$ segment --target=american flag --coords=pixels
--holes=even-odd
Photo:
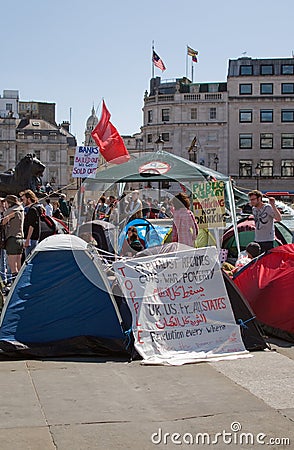
[[[167,69],[166,68],[162,60],[157,53],[153,50],[153,55],[152,60],[155,66],[159,68],[159,69],[163,71]]]

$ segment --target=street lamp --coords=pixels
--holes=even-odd
[[[156,150],[161,152],[163,149],[164,144],[164,140],[162,139],[162,135],[160,134],[155,142],[157,148],[158,149]],[[161,198],[161,181],[158,181],[158,201],[160,204]]]
[[[255,167],[256,183],[256,189],[259,190],[259,183],[261,172],[261,168],[260,163],[257,163],[256,167]]]
[[[164,150],[163,149],[164,144],[164,140],[162,139],[162,135],[160,134],[155,142],[157,150],[160,151]]]
[[[217,171],[219,160],[218,156],[216,154],[214,158],[215,170]]]
[[[197,136],[195,136],[192,141],[190,146],[188,150],[189,158],[190,161],[196,163],[197,161],[197,153],[199,149],[199,147],[197,141]]]

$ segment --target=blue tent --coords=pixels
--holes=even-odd
[[[167,225],[163,219],[159,219],[157,223],[152,222],[146,219],[141,218],[135,219],[127,223],[121,232],[119,236],[118,243],[118,253],[120,253],[123,245],[124,240],[127,236],[127,232],[130,226],[135,226],[138,232],[138,236],[144,243],[145,248],[153,247],[162,244],[166,235],[171,228],[171,224],[169,222]]]
[[[78,237],[70,235],[55,235],[47,238],[38,245],[33,253],[23,266],[8,297],[1,315],[0,338],[0,355],[23,352],[26,356],[48,356],[72,354],[91,354],[100,355],[125,352],[125,341],[124,324],[107,279],[103,272],[100,261],[88,250],[87,243]]]

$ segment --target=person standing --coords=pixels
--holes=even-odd
[[[47,216],[52,217],[53,209],[53,207],[51,203],[50,198],[46,198],[45,201],[46,203],[45,208],[45,212]]]
[[[8,264],[11,271],[11,281],[13,282],[19,271],[21,267],[21,258],[23,250],[23,233],[24,215],[24,211],[22,206],[18,199],[15,195],[7,195],[5,198],[6,209],[4,212],[4,216],[2,220],[5,230],[6,241],[5,248],[6,251]]]
[[[70,210],[68,202],[66,200],[66,194],[61,193],[59,199],[59,204],[60,210],[64,218],[68,219],[70,215]]]
[[[1,236],[0,257],[0,274],[2,282],[2,284],[6,284],[7,282],[7,259],[5,247],[5,230],[4,225],[2,222],[6,208],[5,207],[5,200],[4,198],[0,198],[0,230]]]
[[[40,220],[42,206],[38,204],[38,199],[34,192],[28,189],[20,193],[20,197],[24,205],[27,209],[24,219],[24,234],[25,240],[24,244],[25,250],[25,256],[27,257],[37,245],[39,241],[41,233],[41,218]]]
[[[258,190],[253,190],[247,194],[252,208],[252,213],[254,218],[255,226],[255,241],[259,244],[261,248],[261,252],[265,252],[269,250],[274,247],[275,230],[274,229],[274,219],[278,222],[282,220],[281,214],[277,208],[275,204],[275,199],[272,197],[268,197],[269,203],[264,203],[262,200],[263,194]]]
[[[127,206],[126,211],[128,215],[128,221],[131,221],[138,218],[142,218],[143,217],[142,208],[142,203],[140,199],[139,198],[139,192],[138,190],[134,190],[131,194],[131,198]]]
[[[174,208],[173,216],[172,239],[173,242],[177,242],[185,244],[189,246],[194,247],[195,243],[198,233],[198,227],[197,222],[194,215],[190,209],[190,200],[186,193],[181,192],[175,196],[172,201]]]

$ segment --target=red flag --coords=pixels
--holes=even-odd
[[[94,140],[100,149],[101,154],[107,162],[111,162],[116,164],[120,164],[126,162],[130,159],[130,156],[122,138],[119,134],[117,130],[112,124],[110,120],[111,115],[106,107],[104,100],[103,99],[102,108],[102,112],[101,117],[98,123],[94,129],[91,134]]]

